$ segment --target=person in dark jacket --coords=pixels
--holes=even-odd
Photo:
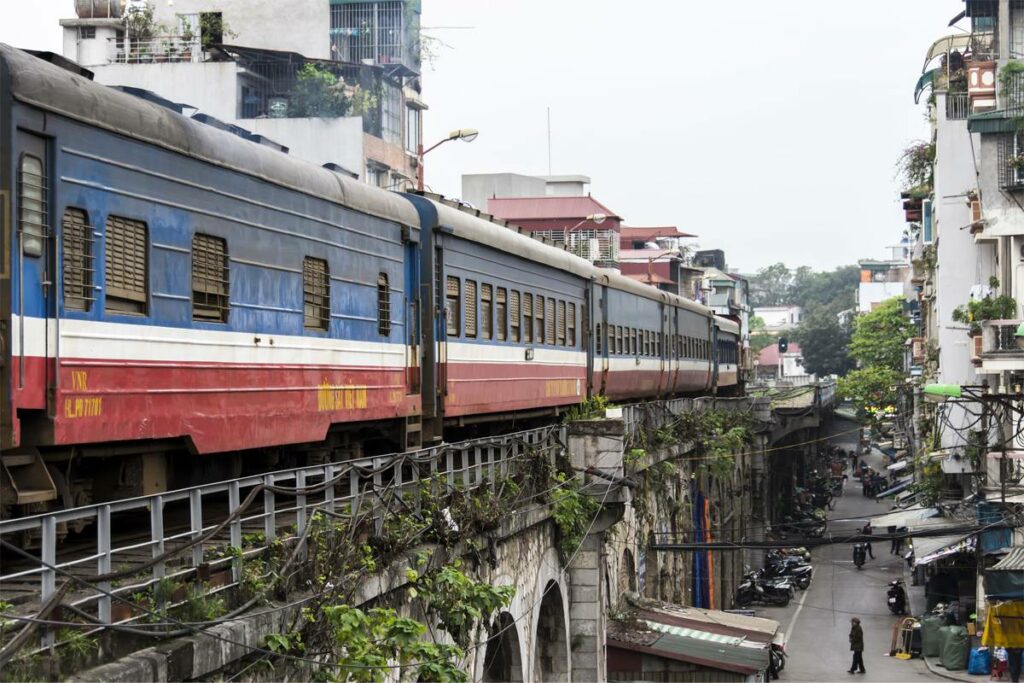
[[[861,534],[870,537],[872,534],[872,528],[868,522],[861,530]],[[873,555],[872,546],[870,539],[865,541],[866,549],[867,554],[869,555],[871,559],[875,559]]]
[[[851,619],[851,630],[849,636],[850,648],[853,653],[851,667],[847,672],[851,674],[858,672],[862,674],[866,673],[863,660],[863,651],[864,647],[863,632],[861,627],[859,618],[855,617]]]

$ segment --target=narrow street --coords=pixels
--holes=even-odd
[[[813,550],[814,579],[810,588],[796,597],[787,608],[767,608],[759,611],[759,615],[777,619],[786,631],[788,660],[780,680],[807,681],[861,680],[873,681],[945,680],[930,673],[921,659],[902,660],[888,657],[893,626],[897,619],[886,607],[886,587],[888,582],[903,575],[904,561],[889,553],[889,542],[873,544],[874,559],[869,558],[863,569],[858,571],[853,564],[851,546],[847,544],[824,545]],[[836,538],[855,532],[870,516],[883,513],[889,509],[889,504],[862,497],[860,483],[849,480],[830,518],[829,531]],[[848,639],[851,617],[860,617],[865,637],[864,657],[866,676],[847,674],[851,661]],[[882,465],[882,454],[876,451],[864,456],[865,463],[877,469]]]

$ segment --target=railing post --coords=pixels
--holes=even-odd
[[[378,496],[381,492],[382,486],[382,482],[380,464],[380,459],[374,458],[372,462],[373,466],[372,484],[374,491],[374,496],[371,500],[371,510],[376,507],[378,512],[373,515],[375,527],[375,533],[380,534],[383,528],[384,514],[384,508],[378,504]]]
[[[354,466],[350,465],[349,475],[350,512],[353,523],[355,523],[358,513],[360,505],[360,489],[359,484],[360,476],[357,470]]]
[[[306,506],[307,498],[306,494],[298,494],[296,497],[296,515],[297,533],[301,536],[305,531],[306,526],[308,523],[308,518]],[[297,491],[306,488],[306,470],[297,470],[295,479]]]
[[[41,602],[47,601],[55,591],[55,583],[56,577],[55,570],[50,568],[56,565],[56,520],[52,515],[42,518],[41,527],[41,560],[51,567],[43,567],[41,573]],[[43,629],[42,642],[42,647],[52,647],[54,643],[54,629],[48,626]]]
[[[190,523],[193,539],[200,537],[203,531],[202,496],[201,489],[196,488],[189,491]],[[192,546],[192,567],[198,567],[204,562],[204,550],[202,542]]]
[[[152,558],[160,557],[164,552],[164,543],[163,502],[162,495],[156,495],[151,498],[150,506],[151,520],[151,536]],[[152,570],[154,579],[162,579],[165,574],[165,563],[162,559],[155,563]]]
[[[111,545],[110,518],[111,510],[110,505],[103,505],[97,511],[97,573],[103,575],[111,572]],[[104,624],[111,624],[111,599],[109,595],[101,593],[97,607],[99,620]],[[102,581],[98,585],[101,591],[110,591],[111,585],[109,581]]]
[[[333,482],[326,485],[324,492],[324,508],[330,513],[336,512],[335,499],[335,485]],[[324,482],[331,482],[340,468],[330,464],[327,464],[324,470]]]
[[[235,517],[230,524],[230,538],[229,542],[231,547],[241,549],[242,545],[242,531],[240,517]],[[228,488],[229,499],[228,504],[230,514],[236,511],[240,505],[240,486],[238,480],[234,480],[229,483]],[[232,573],[233,581],[237,582],[241,580],[241,560],[236,555],[232,561]]]
[[[264,534],[267,545],[276,538],[276,504],[275,493],[267,488],[265,488],[263,493],[264,513]],[[275,475],[271,473],[264,476],[264,482],[267,487],[273,486],[275,481]]]

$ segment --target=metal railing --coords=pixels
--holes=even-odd
[[[964,92],[948,92],[945,97],[946,117],[947,120],[966,120],[970,113],[970,105],[968,93]]]
[[[1024,355],[1024,351],[1017,344],[1016,332],[1023,320],[992,320],[982,322],[982,354],[1013,354]]]
[[[198,62],[202,60],[202,49],[199,37],[185,37],[177,36],[163,36],[147,40],[135,40],[119,38],[108,39],[108,58],[112,63],[135,64],[168,63]]]
[[[113,606],[167,578],[184,580],[217,572],[227,573],[217,591],[240,584],[243,559],[266,552],[283,529],[291,527],[300,538],[316,512],[353,517],[358,513],[371,520],[378,532],[390,508],[386,501],[400,501],[403,512],[420,511],[420,484],[429,478],[432,494],[442,495],[448,490],[494,485],[499,478],[513,476],[540,458],[552,459],[561,442],[558,425],[410,452],[286,470],[0,522],[0,539],[22,550],[10,556],[25,555],[26,539],[38,544],[38,561],[7,561],[0,572],[0,599],[16,604],[13,611],[34,611],[56,594],[58,577],[72,581],[75,589],[62,599],[71,607],[92,615],[99,628],[107,624],[132,622],[142,617],[135,613],[115,614]],[[87,540],[64,543],[60,531],[87,524],[95,528],[94,546]],[[117,586],[108,579],[116,568],[134,577]],[[54,644],[53,629],[43,632],[42,647]]]

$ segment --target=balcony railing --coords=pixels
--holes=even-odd
[[[950,92],[946,94],[946,120],[966,120],[970,113],[970,106],[968,93],[964,92]]]
[[[1024,357],[1024,351],[1017,344],[1016,331],[1023,320],[993,320],[982,322],[982,344],[981,351],[983,356],[990,355],[998,355],[1002,356],[1013,355]]]
[[[575,230],[569,231],[561,229],[554,230],[537,230],[530,233],[534,238],[546,240],[563,249],[603,267],[615,267],[619,264],[620,234],[614,230]]]
[[[143,41],[126,39],[108,39],[109,60],[113,63],[136,64],[196,62],[201,61],[202,57],[201,43],[198,37],[168,36],[161,37]]]

